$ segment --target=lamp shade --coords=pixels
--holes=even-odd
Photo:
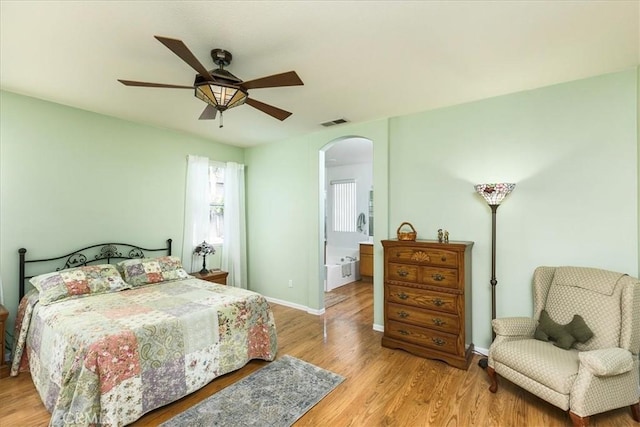
[[[222,111],[244,104],[248,96],[246,91],[236,86],[229,86],[219,83],[208,82],[208,83],[196,86],[195,91],[195,96],[198,98]]]
[[[204,241],[198,245],[194,248],[194,254],[198,255],[199,256],[204,256],[212,254],[215,254],[215,248],[210,244],[205,241]]]
[[[495,206],[499,205],[510,192],[512,192],[515,187],[516,183],[491,183],[489,184],[481,184],[475,185],[476,192],[483,196],[483,197],[490,206]]]

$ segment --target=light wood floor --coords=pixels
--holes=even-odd
[[[441,362],[423,359],[399,350],[384,349],[380,345],[381,333],[372,330],[373,318],[371,283],[356,282],[332,291],[350,295],[349,299],[327,309],[325,316],[315,316],[299,310],[272,304],[277,324],[279,341],[279,356],[286,354],[299,358],[342,375],[347,379],[298,421],[294,426],[448,426],[542,426],[547,427],[572,426],[566,413],[502,379],[498,392],[494,395],[488,391],[488,380],[484,371],[477,366],[478,355],[467,372],[453,368]],[[0,426],[47,426],[50,417],[40,400],[28,374],[24,373],[17,377],[0,380]],[[149,413],[132,425],[139,426],[156,425],[262,367],[267,362],[253,361],[240,370],[217,379],[204,388],[175,403]],[[640,427],[632,419],[628,407],[592,417],[590,425],[596,427]]]

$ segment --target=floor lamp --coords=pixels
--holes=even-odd
[[[497,210],[500,204],[504,199],[515,187],[515,183],[497,183],[495,184],[480,184],[475,186],[476,192],[483,196],[491,209],[492,213],[492,245],[491,268],[491,290],[492,320],[496,318],[496,295],[495,291],[497,283],[495,270],[496,260],[496,218]],[[482,358],[478,363],[481,368],[485,369],[488,365],[488,358]],[[492,327],[492,341],[496,338]]]

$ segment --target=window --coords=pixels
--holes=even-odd
[[[347,180],[331,181],[331,187],[333,191],[333,231],[338,232],[356,232],[357,228],[357,224],[356,183],[352,178]]]
[[[210,229],[208,242],[215,244],[222,244],[224,237],[224,184],[225,170],[223,166],[214,165],[210,165],[209,170],[210,198],[209,204],[210,206]]]

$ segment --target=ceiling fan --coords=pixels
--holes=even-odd
[[[144,82],[118,79],[118,81],[127,86],[188,89],[195,89],[195,96],[208,104],[200,116],[199,120],[215,119],[218,111],[220,112],[220,127],[223,127],[222,120],[222,113],[226,110],[243,104],[247,104],[273,117],[282,121],[289,117],[292,113],[248,97],[248,89],[266,88],[304,85],[295,71],[291,71],[247,81],[243,81],[223,68],[230,64],[232,59],[231,53],[222,49],[214,49],[210,51],[214,62],[220,68],[210,71],[205,68],[181,40],[158,36],[153,36],[157,39],[197,72],[193,86],[189,86]]]

